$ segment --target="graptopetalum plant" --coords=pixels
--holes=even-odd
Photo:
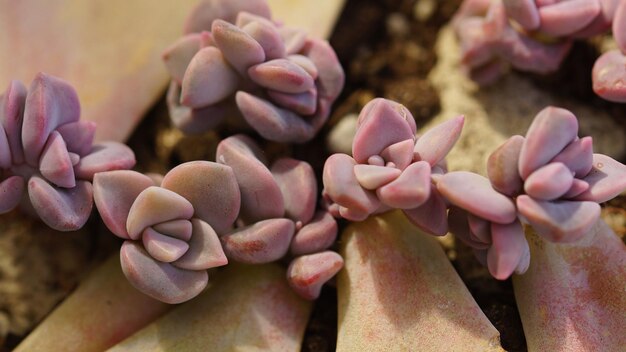
[[[469,72],[470,76],[482,85],[493,82],[505,72],[508,65],[521,70],[544,74],[554,71],[558,68],[570,49],[574,39],[588,38],[612,30],[618,49],[608,51],[597,60],[592,70],[593,90],[602,98],[617,102],[626,102],[626,89],[623,83],[626,78],[626,2],[619,0],[557,0],[553,1],[535,0],[465,0],[452,21],[453,27],[461,43],[462,51],[462,63]]]
[[[185,35],[164,52],[163,58],[172,78],[167,99],[172,122],[184,131],[190,133],[199,133],[215,127],[227,117],[231,119],[242,116],[253,129],[266,139],[283,142],[302,143],[312,139],[328,119],[331,106],[343,88],[344,73],[333,50],[328,43],[319,39],[308,37],[304,31],[275,23],[271,19],[269,8],[264,0],[230,2],[221,0],[209,0],[201,3],[188,18]]]
[[[28,89],[18,81],[12,81],[0,100],[0,214],[7,213],[18,206],[38,217],[49,226],[59,231],[68,231],[80,229],[89,218],[92,208],[92,180],[95,174],[102,171],[132,168],[136,162],[133,151],[122,143],[112,142],[93,144],[96,126],[94,122],[80,120],[80,104],[75,90],[64,80],[39,72]]]

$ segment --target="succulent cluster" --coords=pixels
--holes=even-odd
[[[0,214],[10,211],[19,205],[25,210],[42,219],[49,226],[62,232],[81,228],[89,218],[92,208],[92,180],[95,174],[103,171],[132,168],[135,163],[134,153],[125,145],[113,142],[93,143],[96,126],[94,122],[80,121],[80,104],[75,90],[65,81],[39,72],[28,89],[18,81],[12,81],[0,100]]]
[[[482,85],[493,82],[503,74],[509,65],[521,70],[539,73],[548,73],[557,69],[569,51],[574,39],[587,38],[611,30],[619,48],[603,54],[596,62],[592,70],[593,88],[596,93],[605,99],[618,102],[626,102],[626,90],[622,83],[626,77],[624,66],[626,62],[626,3],[619,0],[559,0],[553,1],[531,0],[465,0],[451,23],[461,43],[462,53],[462,62],[472,78]]]
[[[163,58],[172,78],[168,94],[168,104],[173,123],[187,133],[199,133],[215,127],[225,119],[243,117],[249,126],[266,139],[280,142],[301,143],[312,139],[328,118],[332,104],[342,90],[344,82],[344,73],[333,50],[327,42],[307,36],[304,31],[275,23],[271,19],[269,8],[264,0],[247,2],[239,1],[209,0],[202,3],[195,9],[187,23],[186,34],[165,51]]]
[[[549,241],[566,243],[575,242],[588,233],[599,218],[601,203],[615,197],[626,188],[626,166],[605,155],[593,153],[591,137],[578,138],[578,123],[576,117],[564,108],[547,107],[536,116],[525,137],[514,135],[491,155],[488,162],[488,178],[466,171],[446,172],[443,159],[460,135],[463,122],[461,117],[450,120],[433,128],[415,140],[415,128],[410,115],[400,104],[378,98],[365,106],[359,117],[359,123],[353,143],[353,157],[338,153],[329,157],[324,168],[324,195],[327,199],[329,210],[333,215],[356,221],[362,220],[371,214],[400,208],[414,224],[432,234],[444,234],[449,230],[474,249],[477,256],[497,279],[506,279],[515,271],[522,274],[528,268],[530,257],[529,246],[525,238],[523,224],[528,224]]]

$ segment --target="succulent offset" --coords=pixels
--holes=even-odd
[[[332,104],[342,90],[344,82],[344,73],[332,48],[323,40],[308,37],[304,31],[279,24],[271,20],[269,9],[265,1],[257,0],[253,2],[215,0],[202,2],[191,15],[186,26],[186,34],[165,51],[163,58],[172,78],[168,94],[168,104],[173,123],[184,131],[190,133],[199,133],[215,127],[226,119],[245,119],[246,123],[266,139],[282,142],[303,143],[313,138],[328,118]]]
[[[461,60],[463,65],[469,72],[470,76],[480,84],[489,84],[505,73],[509,65],[521,70],[544,74],[555,71],[568,53],[574,39],[588,38],[612,30],[618,49],[606,52],[597,60],[592,70],[593,88],[596,93],[605,99],[617,102],[626,102],[626,89],[623,83],[626,79],[626,3],[619,0],[560,0],[556,1],[514,0],[491,1],[487,0],[465,0],[451,23],[461,43]]]
[[[90,216],[93,202],[91,181],[96,173],[103,171],[132,168],[135,163],[134,152],[124,145],[114,142],[93,143],[96,126],[94,122],[80,121],[80,104],[75,90],[65,81],[39,72],[28,89],[18,81],[12,81],[2,97],[0,104],[0,215],[19,206],[42,219],[48,226],[61,231],[77,230],[83,226]]]

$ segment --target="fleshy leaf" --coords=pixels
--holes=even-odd
[[[172,237],[182,240],[186,242],[190,240],[193,230],[191,221],[187,220],[178,219],[165,222],[152,226],[153,229],[158,232],[166,235]]]
[[[586,182],[582,180],[574,178],[572,185],[568,191],[561,197],[564,199],[570,199],[574,198],[589,189],[590,185]]]
[[[77,178],[91,181],[96,173],[108,171],[131,169],[136,163],[134,152],[129,147],[124,144],[116,142],[103,142],[94,145],[89,154],[82,157],[79,162],[74,168]]]
[[[403,171],[401,175],[391,182],[379,188],[376,193],[382,203],[394,208],[405,209],[411,209],[420,206],[427,200],[430,195],[431,184],[430,179],[430,165],[424,161],[419,161],[410,165]]]
[[[595,0],[567,0],[553,3],[539,7],[540,26],[539,30],[547,35],[557,37],[571,34],[585,27],[599,14],[601,9],[599,1]]]
[[[318,69],[319,75],[316,81],[316,85],[319,98],[328,102],[332,102],[338,97],[342,90],[344,85],[345,77],[343,69],[333,49],[327,41],[315,38],[308,38],[306,42],[305,46],[302,50],[302,54],[310,59]],[[415,120],[410,121],[415,127]],[[412,117],[409,112],[408,116]],[[405,109],[407,113],[409,111]]]
[[[591,169],[593,164],[593,142],[591,137],[587,136],[573,141],[560,152],[556,157],[551,160],[551,162],[560,162],[566,165],[568,169],[572,171],[578,179],[587,175]]]
[[[222,234],[230,230],[239,213],[241,201],[240,191],[233,171],[230,167],[213,162],[203,161],[193,161],[179,165],[168,172],[163,179],[161,186],[179,194],[189,201],[193,205],[194,217],[198,218],[209,224],[218,234]]]
[[[531,197],[543,200],[553,200],[558,198],[565,194],[573,185],[574,177],[568,167],[564,164],[560,162],[552,162],[539,168],[529,175],[524,184],[524,190]]]
[[[488,180],[482,176],[473,173],[462,171],[448,173],[442,176],[437,183],[437,188],[440,193],[453,204],[487,220],[502,224],[508,224],[515,220],[517,213],[513,201],[507,197],[495,191],[491,186]]]
[[[483,264],[486,266],[486,262],[487,250],[490,244],[476,241],[471,233],[468,220],[468,212],[458,207],[452,206],[448,212],[448,218],[449,230],[456,238],[472,248],[479,251],[480,254],[484,249],[484,258],[485,260]]]
[[[178,84],[182,84],[184,75],[187,68],[194,55],[201,49],[201,33],[191,33],[180,38],[166,49],[162,55],[162,58],[169,73],[173,80],[175,80]]]
[[[144,247],[151,257],[161,262],[170,263],[180,258],[189,248],[189,246],[186,242],[179,239],[167,236],[156,231],[151,227],[147,227],[143,232],[141,237]]]
[[[314,80],[302,67],[286,59],[281,58],[264,62],[260,64],[250,67],[247,71],[249,78],[254,82],[263,87],[280,92],[294,94],[306,92],[314,87]]]
[[[263,47],[250,35],[236,26],[222,20],[217,20],[213,22],[211,32],[217,45],[226,61],[240,74],[245,75],[250,67],[262,63],[266,59]]]
[[[68,153],[67,147],[61,135],[57,131],[53,131],[48,139],[48,141],[43,149],[39,163],[39,169],[42,175],[49,181],[60,187],[68,188],[72,188],[76,185],[76,181],[72,162]]]
[[[4,169],[9,168],[12,164],[12,160],[11,152],[8,140],[4,128],[0,122],[0,169]]]
[[[214,47],[206,47],[199,50],[197,54],[193,57],[185,73],[181,87],[181,104],[193,108],[201,108],[219,102],[235,92],[239,81],[239,77],[225,59],[220,50]]]
[[[569,144],[576,139],[578,130],[578,122],[575,116],[569,111],[561,108],[551,107],[547,107],[537,114],[528,131],[520,152],[518,169],[522,178],[525,179],[536,169],[546,164],[562,151]]]
[[[494,189],[508,196],[514,196],[522,192],[523,186],[523,182],[518,172],[519,155],[524,141],[524,137],[516,135],[511,137],[490,155],[487,164],[487,171],[489,179]]]
[[[271,60],[281,58],[283,58],[286,54],[285,46],[282,38],[275,25],[266,19],[261,19],[257,20],[253,20],[244,25],[238,23],[237,25],[244,31],[250,35],[254,40],[260,44],[264,51],[265,55],[265,60]],[[241,12],[237,19],[242,17]]]
[[[592,201],[599,203],[605,202],[617,196],[626,189],[626,166],[607,156],[602,154],[593,154],[593,169],[582,179],[589,184],[588,190],[574,198],[577,200]]]
[[[191,203],[182,196],[170,190],[161,187],[151,186],[142,191],[137,197],[135,201],[130,208],[126,227],[130,238],[134,240],[138,239],[143,231],[149,226],[160,223],[176,219],[189,219],[194,213],[194,209]]]
[[[285,209],[285,216],[291,219],[295,222],[299,221],[306,225],[312,218],[314,214],[317,200],[317,185],[315,175],[311,166],[305,162],[289,158],[281,158],[274,162],[271,168],[271,172],[282,193]]]
[[[626,5],[624,5],[622,1],[617,6],[613,20],[612,29],[613,35],[618,47],[622,53],[622,54],[626,54]]]
[[[172,81],[167,92],[167,102],[170,118],[174,125],[185,133],[190,134],[198,134],[214,128],[224,120],[228,116],[236,116],[240,115],[237,110],[233,105],[231,100],[228,99],[209,106],[195,109],[180,104],[180,92],[181,88],[176,82]]]
[[[250,264],[259,264],[271,262],[280,259],[287,253],[289,246],[294,234],[295,226],[291,219],[277,218],[257,222],[249,226],[237,229],[233,232],[225,235],[221,237],[224,251],[229,258],[239,262]]]
[[[372,217],[361,223],[351,225],[342,235],[340,254],[344,257],[345,267],[338,275],[338,326],[337,351],[376,351],[395,350],[418,351],[503,351],[499,345],[499,334],[482,312],[459,277],[437,241],[421,232],[410,224],[400,212],[391,212],[381,216]]]
[[[403,209],[404,213],[413,225],[430,234],[437,235],[445,235],[448,231],[448,227],[446,207],[446,202],[435,187],[431,186],[430,196],[428,198],[425,203],[416,208],[410,209]]]
[[[287,270],[287,279],[292,289],[302,297],[309,300],[314,300],[318,298],[323,285],[340,271],[343,266],[343,258],[337,253],[330,251],[323,252],[306,255],[298,257],[291,262]]]
[[[623,328],[626,324],[626,297],[623,293],[623,289],[626,285],[626,248],[622,242],[605,223],[599,221],[592,227],[588,236],[574,244],[554,244],[533,233],[532,229],[527,227],[527,236],[530,247],[531,260],[529,268],[525,275],[513,276],[513,285],[518,306],[529,351],[622,351],[626,345],[626,337],[623,333]]]
[[[56,129],[61,134],[69,152],[75,153],[82,157],[91,152],[96,130],[96,123],[92,121],[76,121],[78,122],[69,123],[61,126]]]
[[[592,71],[593,89],[595,93],[604,99],[615,102],[622,103],[626,102],[626,85],[622,82],[626,82],[626,74],[623,68],[626,63],[626,56],[621,52],[617,50],[611,50],[601,55],[594,64]]]
[[[208,275],[206,271],[196,271],[180,269],[168,263],[163,263],[155,260],[145,251],[139,243],[131,241],[125,241],[122,246],[120,252],[120,259],[123,272],[133,286],[145,294],[151,297],[166,303],[173,304],[184,302],[198,295],[206,286],[208,282]]]
[[[118,170],[107,172],[99,173],[94,176],[93,187],[93,192],[94,202],[103,221],[109,230],[119,237],[126,239],[130,239],[126,227],[129,212],[133,203],[139,194],[148,187],[153,186],[153,182],[149,177],[134,171],[126,170]]]
[[[315,113],[317,106],[317,89],[311,89],[303,93],[292,94],[269,90],[267,92],[269,97],[280,106],[293,111],[298,114],[307,115],[311,115]]]
[[[552,202],[535,200],[527,195],[521,195],[516,200],[518,209],[521,215],[537,230],[535,231],[550,241],[568,243],[575,242],[587,234],[600,215],[600,207],[597,203],[586,201],[554,201]]]
[[[315,217],[298,231],[297,232],[291,242],[290,247],[290,252],[294,256],[318,252],[328,248],[334,243],[337,236],[338,226],[331,214],[325,211],[320,210],[315,213]]]
[[[540,19],[538,10],[534,0],[502,0],[508,16],[516,21],[526,30],[534,30],[538,28],[540,24]]]
[[[414,160],[420,160],[428,162],[432,167],[440,162],[448,153],[452,148],[460,136],[464,123],[465,118],[461,115],[438,125],[429,130],[421,136],[417,141],[414,148]]]
[[[217,273],[211,287],[191,302],[182,305],[113,348],[110,352],[139,351],[163,352],[176,350],[183,351],[201,351],[209,349],[213,352],[231,352],[236,345],[242,349],[256,351],[295,351],[300,350],[312,305],[296,295],[288,285],[285,279],[284,269],[276,265],[253,266],[231,265],[223,271]]]
[[[520,222],[516,221],[510,224],[503,225],[494,223],[491,224],[491,232],[492,244],[488,251],[487,258],[489,270],[492,276],[499,280],[505,280],[515,271],[528,248],[528,244],[525,237],[523,228]]]
[[[80,106],[77,94],[73,87],[65,81],[39,72],[32,82],[27,95],[22,128],[22,141],[24,148],[24,154],[26,162],[32,166],[37,166],[39,157],[50,134],[54,130],[58,127],[67,123],[75,122],[79,120],[80,112]]]
[[[6,213],[12,210],[19,205],[20,200],[21,200],[24,193],[25,187],[25,183],[24,179],[20,176],[11,176],[4,180],[0,181],[0,214]]]
[[[393,144],[384,149],[379,155],[388,163],[393,163],[397,169],[403,170],[410,165],[413,160],[413,156],[414,140],[409,139]]]
[[[208,224],[200,219],[192,218],[191,223],[193,227],[193,231],[189,245],[189,250],[179,259],[171,264],[177,267],[189,270],[203,270],[219,266],[226,265],[228,262],[223,250],[217,234],[213,228]]]
[[[69,189],[58,188],[51,185],[43,179],[34,175],[28,182],[28,191],[31,203],[39,217],[51,228],[61,231],[70,231],[80,229],[87,221],[91,213],[92,207],[92,196],[93,192],[91,183],[84,181],[77,181],[76,187]]]
[[[288,60],[298,65],[304,69],[314,80],[319,76],[319,71],[315,65],[312,60],[305,56],[297,54],[292,55],[286,56]]]
[[[22,143],[22,137],[21,133],[23,120],[23,115],[27,93],[26,87],[19,81],[14,80],[10,82],[8,87],[1,98],[0,107],[0,123],[2,124],[8,140],[13,162],[16,164],[20,164],[24,162],[24,153]]]
[[[403,173],[399,168],[373,165],[358,164],[354,166],[354,174],[359,184],[364,188],[370,190],[374,190],[387,184],[399,177]]]
[[[283,216],[285,211],[283,197],[279,186],[274,179],[272,174],[265,164],[263,152],[252,139],[244,135],[235,135],[221,141],[217,147],[216,160],[220,163],[231,167],[238,183],[241,196],[241,207],[239,216],[244,222],[251,223],[255,221]]]
[[[467,220],[470,232],[469,235],[473,240],[482,243],[491,244],[492,242],[491,236],[492,228],[492,223],[486,220],[476,216],[468,212],[467,216]]]

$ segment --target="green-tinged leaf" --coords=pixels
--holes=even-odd
[[[501,351],[498,332],[491,324],[474,300],[435,239],[423,233],[409,222],[402,213],[394,212],[370,218],[364,222],[353,224],[343,233],[341,253],[344,257],[346,267],[338,275],[338,295],[339,311],[337,351]]]
[[[71,295],[54,311],[17,347],[15,351],[56,351],[97,352],[102,351],[114,345],[145,326],[166,312],[170,306],[155,300],[141,293],[131,286],[121,270],[119,261],[119,257],[116,253],[86,278],[72,295]]]
[[[276,265],[248,266],[233,264],[211,278],[211,288],[193,300],[182,305],[113,348],[109,351],[157,352],[162,351],[299,351],[311,308],[311,303],[299,298],[287,284],[284,270]]]
[[[517,303],[521,317],[529,351],[564,351],[626,351],[626,335],[623,331],[626,327],[626,246],[601,219],[584,238],[573,244],[557,244],[546,241],[530,228],[526,228],[531,255],[530,267],[524,275],[514,276],[513,281]]]

